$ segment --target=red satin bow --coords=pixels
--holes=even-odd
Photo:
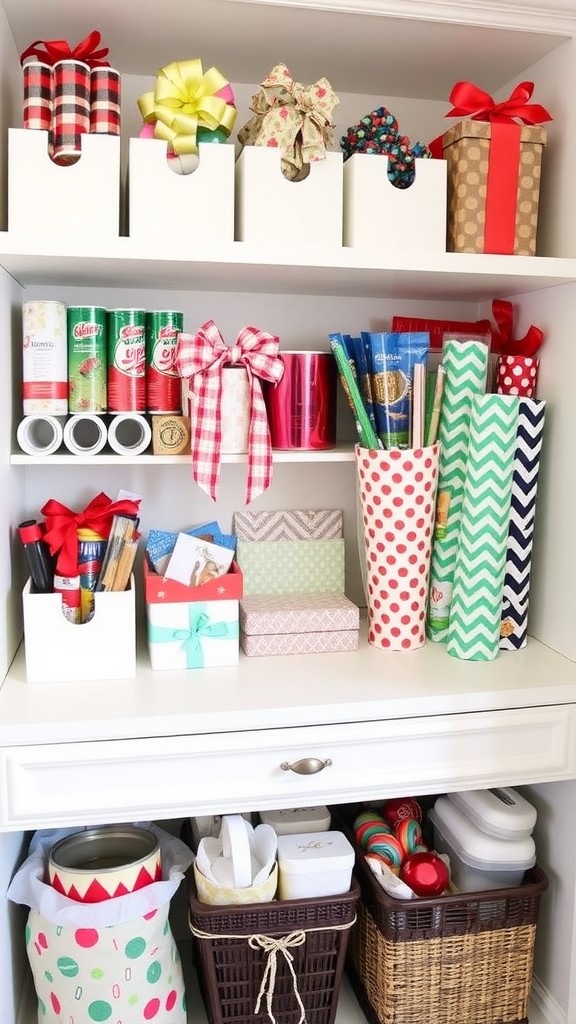
[[[82,512],[76,513],[64,505],[54,499],[49,499],[41,509],[46,522],[46,531],[43,539],[49,546],[51,554],[59,553],[56,568],[57,574],[66,577],[78,576],[78,549],[77,532],[80,527],[92,530],[104,538],[108,538],[114,514],[133,516],[137,515],[139,502],[127,499],[114,502],[102,491],[86,507]]]
[[[28,57],[36,57],[39,61],[52,65],[61,60],[78,60],[84,62],[90,67],[110,67],[109,62],[103,59],[108,55],[109,47],[98,49],[101,39],[101,34],[95,30],[73,48],[71,48],[66,40],[36,40],[21,54],[20,61],[22,65]]]
[[[272,475],[272,454],[267,414],[259,378],[277,384],[284,372],[284,364],[278,356],[279,339],[254,327],[247,327],[242,330],[233,346],[227,346],[214,322],[210,320],[203,324],[195,335],[180,333],[176,353],[176,366],[181,377],[188,378],[200,373],[201,379],[192,425],[192,467],[195,480],[204,491],[216,501],[220,469],[221,431],[220,411],[222,386],[222,368],[226,365],[244,365],[248,376],[250,393],[250,421],[248,445],[248,471],[246,505],[270,486]]]
[[[496,123],[513,123],[518,120],[529,126],[552,120],[552,116],[541,104],[529,103],[535,85],[531,82],[522,82],[515,87],[508,99],[497,103],[489,94],[469,81],[462,81],[455,84],[450,94],[450,101],[454,106],[446,113],[446,117],[468,118]]]
[[[525,357],[535,357],[544,337],[543,331],[532,324],[523,338],[516,341],[513,337],[513,327],[514,313],[512,303],[506,300],[495,299],[492,303],[492,313],[498,327],[500,344],[499,352],[503,356],[519,355]]]

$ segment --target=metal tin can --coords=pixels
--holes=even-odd
[[[29,301],[22,305],[23,351],[23,412],[25,416],[37,414],[66,415],[68,411],[68,384],[66,328],[66,307],[63,303],[54,301]]]
[[[67,620],[75,624],[80,624],[82,620],[80,580],[80,576],[72,577],[63,577],[55,574],[53,584],[53,589],[55,593],[60,593],[62,601],[62,613]]]
[[[336,447],[336,433],[337,368],[335,360],[331,353],[314,351],[288,351],[279,353],[284,365],[284,374],[276,386],[265,384],[263,391],[267,408],[272,446],[277,449],[321,450]]]
[[[73,413],[105,413],[107,408],[107,312],[105,308],[94,306],[69,306],[67,312],[68,358],[68,412]]]
[[[60,840],[50,850],[48,862],[48,879],[53,888],[77,902],[88,903],[99,902],[135,891],[162,879],[161,853],[159,839],[151,830],[133,826],[102,826],[75,833]]]
[[[78,544],[78,568],[80,580],[81,608],[81,621],[86,622],[91,618],[94,608],[94,591],[107,546],[107,540],[91,529],[81,528],[77,530]]]
[[[182,410],[181,387],[181,379],[176,370],[175,361],[178,335],[183,329],[183,312],[171,310],[158,310],[146,312],[146,406],[148,412],[177,414]]]
[[[108,311],[108,409],[110,413],[146,412],[145,373],[145,311],[141,309],[117,309]]]

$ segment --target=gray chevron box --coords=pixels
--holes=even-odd
[[[236,512],[234,516],[234,532],[239,540],[252,541],[322,540],[342,538],[343,518],[341,510],[326,509],[324,510],[304,510],[250,511]]]

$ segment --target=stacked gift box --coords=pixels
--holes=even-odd
[[[291,511],[235,513],[234,528],[237,538],[237,558],[244,575],[244,596],[240,605],[240,645],[247,656],[257,656],[355,650],[358,646],[359,624],[359,609],[345,596],[344,539],[342,535],[342,513],[336,510],[295,510]]]

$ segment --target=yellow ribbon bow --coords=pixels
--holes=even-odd
[[[154,136],[165,141],[176,155],[198,153],[197,128],[202,127],[213,131],[221,127],[228,136],[233,129],[237,114],[236,108],[215,94],[230,84],[214,66],[203,74],[201,59],[171,62],[158,71],[153,91],[143,94],[137,101],[144,123],[155,123]]]
[[[333,144],[332,112],[339,102],[327,78],[321,78],[314,84],[306,86],[294,81],[288,68],[283,64],[277,64],[261,84],[261,93],[253,96],[250,108],[255,116],[248,121],[238,133],[238,139],[242,145],[261,145],[282,148],[281,172],[290,180],[301,179],[304,165],[325,158],[327,148]]]

